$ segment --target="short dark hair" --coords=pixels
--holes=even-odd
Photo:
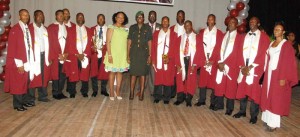
[[[164,16],[163,15],[162,20],[165,18],[169,19],[167,20],[170,21],[168,16]]]
[[[148,15],[152,14],[150,13],[155,13],[156,16],[156,11],[152,10],[151,11],[150,10]]]
[[[69,13],[69,9],[65,8],[61,11],[68,11]]]
[[[181,13],[185,16],[185,12],[183,10],[179,10],[177,13],[177,16],[180,12]]]
[[[57,10],[55,13],[56,17],[60,12],[63,14],[63,10]]]
[[[184,22],[184,24],[189,23],[192,25],[193,25],[192,22],[193,21],[187,20]]]
[[[24,9],[20,9],[19,11],[19,15],[22,13],[20,12],[25,12],[29,13],[28,10]]]
[[[212,17],[216,20],[216,16],[213,14],[209,14],[207,18]]]
[[[43,11],[41,10],[35,10],[34,12],[34,16],[38,15],[36,14],[40,12],[43,13]]]
[[[82,15],[84,18],[84,14],[80,12],[76,14],[76,18],[77,17],[80,15]]]
[[[230,17],[229,21],[233,19],[234,20],[235,20],[238,25],[238,22],[237,18],[233,17]]]
[[[128,22],[128,18],[126,14],[122,11],[120,11],[118,12],[113,14],[112,19],[114,25],[116,23],[116,19],[117,15],[121,13],[122,14],[124,15],[124,23],[123,21],[122,25],[126,25]]]
[[[257,23],[260,23],[260,19],[258,17],[254,16],[252,17],[251,17],[249,21],[250,21],[250,20],[255,18],[257,21]]]
[[[97,16],[97,20],[101,15],[105,20],[105,15],[103,14],[98,14]]]

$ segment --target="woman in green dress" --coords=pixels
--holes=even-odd
[[[144,24],[144,14],[142,11],[138,11],[136,15],[136,20],[137,24],[132,25],[129,30],[128,41],[128,54],[127,59],[130,64],[130,68],[129,72],[131,76],[130,87],[130,95],[129,99],[133,101],[134,95],[134,88],[136,80],[136,79],[139,75],[140,78],[140,87],[141,93],[138,100],[142,101],[144,97],[145,78],[148,73],[149,67],[150,62],[151,64],[151,59],[150,55],[151,51],[152,33],[151,27],[148,25]]]
[[[105,66],[105,70],[109,72],[109,82],[110,96],[110,100],[114,100],[114,96],[115,97],[119,100],[123,99],[120,95],[120,90],[122,79],[122,74],[124,71],[128,71],[129,67],[129,65],[126,59],[127,57],[127,44],[128,30],[129,29],[124,26],[128,23],[128,18],[126,14],[123,12],[118,12],[113,15],[112,19],[113,21],[113,25],[109,25],[108,27],[107,34],[107,52],[105,56],[104,62]],[[114,83],[116,77],[116,82],[117,84],[116,89],[116,93],[114,90]]]

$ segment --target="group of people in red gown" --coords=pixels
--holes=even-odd
[[[149,53],[147,61],[150,70],[146,82],[154,97],[154,103],[159,103],[162,99],[165,104],[169,104],[171,98],[178,96],[173,105],[179,105],[185,102],[187,107],[192,107],[192,99],[197,88],[199,88],[199,98],[194,106],[205,106],[207,89],[211,90],[209,109],[216,111],[224,109],[224,98],[226,98],[226,115],[232,115],[235,100],[240,100],[240,111],[233,115],[234,118],[246,117],[246,107],[250,100],[250,123],[255,124],[260,110],[262,111],[262,120],[268,131],[273,131],[280,126],[280,117],[288,115],[290,110],[291,94],[291,87],[298,82],[296,62],[292,45],[284,39],[285,27],[279,23],[274,26],[274,32],[275,40],[271,43],[267,34],[259,30],[260,20],[256,17],[252,17],[249,22],[250,31],[242,35],[237,32],[238,20],[232,17],[229,22],[225,34],[216,27],[216,16],[210,13],[207,18],[207,27],[201,30],[196,34],[191,20],[185,20],[185,14],[184,10],[178,10],[176,18],[177,23],[170,27],[170,19],[166,16],[162,17],[160,24],[156,22],[156,11],[150,11],[148,18],[152,33],[152,39],[148,37]],[[76,18],[76,24],[70,22],[70,13],[68,9],[59,10],[55,11],[56,21],[45,28],[44,23],[44,13],[38,9],[34,13],[34,22],[29,25],[29,13],[25,8],[19,11],[20,20],[11,30],[9,35],[6,71],[5,91],[13,94],[13,107],[18,111],[25,111],[29,107],[35,106],[35,89],[38,88],[38,101],[48,102],[47,88],[48,82],[52,80],[52,97],[58,100],[67,98],[63,93],[64,85],[67,80],[66,91],[70,94],[70,98],[75,98],[76,92],[76,82],[81,81],[81,93],[83,97],[88,97],[88,82],[91,78],[93,91],[92,96],[96,97],[98,93],[98,80],[101,80],[101,95],[109,96],[106,89],[109,77],[103,63],[107,48],[110,54],[106,57],[111,57],[111,48],[106,46],[106,32],[105,17],[102,13],[97,16],[97,25],[91,28],[85,27],[84,13],[77,13]],[[140,11],[136,18],[137,22],[145,17]],[[130,39],[134,44],[134,38]],[[122,99],[118,92],[118,98]],[[131,93],[129,99],[133,99]],[[139,86],[144,88],[144,84]]]

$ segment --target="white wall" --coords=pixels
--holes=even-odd
[[[149,5],[143,4],[134,3],[116,2],[103,1],[83,0],[11,0],[10,10],[12,17],[12,24],[15,24],[18,20],[18,11],[23,8],[29,10],[31,17],[31,21],[33,21],[33,14],[34,10],[40,9],[44,12],[45,16],[45,25],[49,25],[51,23],[55,21],[55,11],[58,9],[69,8],[71,15],[71,21],[75,22],[76,13],[80,12],[84,13],[86,21],[86,26],[92,26],[96,24],[96,17],[100,12],[106,16],[106,23],[111,25],[112,21],[112,14],[118,11],[124,11],[129,18],[129,22],[128,26],[135,23],[135,16],[136,12],[140,10],[144,11],[145,15],[145,22],[148,22],[147,18],[149,10],[155,10],[157,13],[157,21],[160,22],[162,16],[169,16],[172,25],[176,23],[176,14],[179,9],[184,10],[186,14],[186,20],[192,20],[194,27],[194,29],[198,31],[201,27],[202,28],[206,26],[206,19],[208,14],[212,13],[216,15],[217,19],[217,27],[223,31],[226,29],[224,24],[224,20],[228,12],[226,8],[229,3],[229,0],[175,0],[174,6]]]

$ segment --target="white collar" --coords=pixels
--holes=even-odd
[[[152,25],[150,22],[148,24],[151,26],[156,26],[156,22],[155,21]]]
[[[212,32],[217,32],[217,30],[216,26],[214,26],[211,31],[209,31],[209,27],[206,28],[204,32],[211,32],[214,33]]]

